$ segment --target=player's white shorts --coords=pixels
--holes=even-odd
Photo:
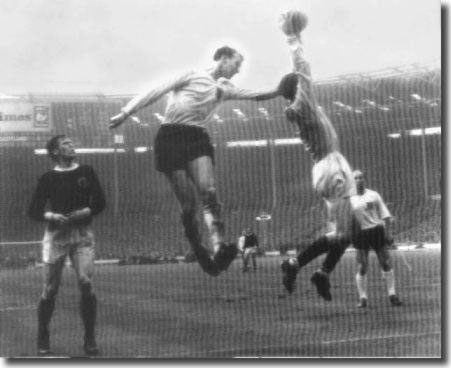
[[[332,202],[342,197],[352,195],[356,193],[355,183],[350,165],[343,155],[337,151],[333,151],[313,165],[312,174],[313,186],[319,195],[328,201]]]
[[[46,229],[42,243],[42,259],[44,263],[53,264],[69,256],[73,264],[83,263],[82,264],[90,263],[94,261],[94,250],[95,242],[93,232],[89,225],[82,225],[80,226],[70,226],[60,229],[52,230]]]
[[[354,219],[350,201],[350,197],[356,193],[356,189],[355,182],[350,165],[344,156],[339,151],[333,151],[319,161],[313,166],[312,173],[313,185],[318,194],[325,199],[328,207],[330,221],[336,225],[335,236],[351,239],[354,231]]]
[[[249,247],[245,248],[243,252],[244,256],[248,256],[253,254],[257,254],[257,247],[255,246],[253,247]]]

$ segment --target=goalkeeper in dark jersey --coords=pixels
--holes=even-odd
[[[328,221],[330,225],[330,231],[316,240],[295,258],[289,259],[282,262],[283,284],[289,293],[293,292],[296,276],[299,269],[318,256],[327,252],[328,254],[321,268],[315,272],[311,279],[316,286],[319,294],[327,300],[331,300],[329,275],[333,270],[351,241],[356,226],[351,210],[349,197],[356,193],[355,183],[350,165],[340,151],[336,132],[329,119],[316,103],[312,88],[312,83],[309,63],[304,59],[303,44],[301,38],[302,29],[291,23],[304,16],[300,12],[292,11],[283,15],[282,31],[287,35],[294,68],[294,72],[284,77],[281,83],[281,90],[284,97],[292,103],[286,109],[287,119],[297,126],[302,141],[308,153],[310,153],[314,164],[312,171],[313,186],[316,192],[325,200],[328,211]]]
[[[80,311],[85,331],[84,340],[84,350],[87,355],[98,355],[98,350],[94,333],[96,318],[97,300],[92,287],[92,279],[94,255],[94,237],[91,225],[92,219],[105,208],[105,202],[104,195],[96,175],[92,167],[85,165],[80,165],[74,161],[76,157],[74,146],[71,140],[63,135],[57,135],[49,140],[47,144],[48,155],[56,164],[53,170],[46,172],[39,180],[29,208],[29,215],[32,219],[45,222],[46,226],[43,240],[44,286],[38,308],[38,337],[37,346],[39,355],[50,355],[50,341],[49,324],[54,310],[56,297],[59,287],[66,257],[69,257],[77,276],[79,288],[81,292]]]

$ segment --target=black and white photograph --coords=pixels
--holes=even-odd
[[[0,356],[7,361],[26,358],[41,362],[54,358],[96,361],[122,359],[227,360],[231,359],[288,358],[318,362],[344,359],[425,359],[439,361],[446,357],[442,243],[442,132],[442,74],[447,6],[436,0],[229,0],[0,0]]]

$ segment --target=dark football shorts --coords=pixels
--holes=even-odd
[[[371,249],[378,250],[384,247],[386,242],[385,231],[384,226],[380,225],[373,228],[368,229],[359,231],[354,240],[354,247],[357,249],[367,250]]]
[[[156,167],[159,172],[170,172],[176,170],[186,169],[189,162],[197,158],[204,156],[210,156],[214,161],[214,149],[212,145],[208,134],[205,128],[195,126],[179,124],[163,124],[159,129],[154,143]]]

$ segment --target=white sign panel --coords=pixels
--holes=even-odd
[[[49,131],[51,128],[50,105],[48,104],[32,103],[20,101],[18,102],[4,102],[0,103],[0,133],[7,132],[38,132]]]

